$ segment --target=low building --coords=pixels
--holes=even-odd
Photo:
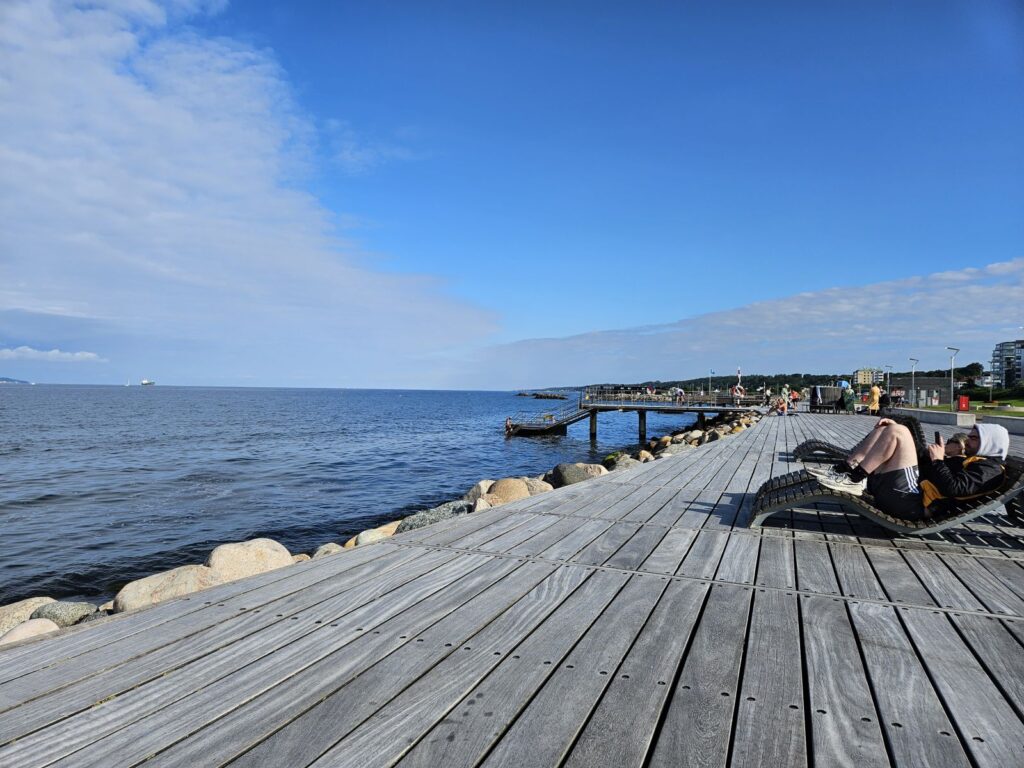
[[[854,383],[858,385],[868,385],[885,382],[885,375],[883,369],[871,368],[863,368],[854,371],[853,376]]]

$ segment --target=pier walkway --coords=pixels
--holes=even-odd
[[[811,415],[765,418],[752,429],[683,454],[395,537],[381,543],[233,583],[0,652],[0,766],[148,766],[638,766],[1020,766],[1024,752],[1024,529],[1019,522],[997,515],[927,539],[898,539],[837,508],[797,511],[770,528],[747,529],[753,495],[764,479],[793,470],[790,450],[808,436],[850,445],[874,424],[867,417]],[[1013,453],[1024,453],[1024,439],[1013,436]]]
[[[697,413],[697,426],[703,427],[706,414],[744,413],[759,409],[763,398],[751,396],[733,397],[726,393],[681,393],[677,398],[666,394],[649,394],[636,390],[588,389],[577,393],[571,401],[557,408],[519,412],[510,417],[505,431],[508,436],[531,436],[547,434],[566,434],[568,426],[590,417],[589,432],[591,440],[597,439],[598,414],[602,412],[623,411],[636,412],[638,416],[638,443],[647,441],[646,417],[648,412],[671,414]]]

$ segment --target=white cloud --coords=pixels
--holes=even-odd
[[[27,346],[20,346],[15,348],[0,348],[0,360],[19,360],[37,362],[55,362],[64,363],[87,362],[108,362],[95,353],[85,351],[73,352],[67,352],[56,349],[46,351],[34,349]]]
[[[471,385],[514,387],[691,378],[706,375],[708,368],[765,372],[849,372],[859,366],[892,364],[895,368],[908,367],[907,357],[919,357],[922,369],[948,364],[946,345],[961,347],[960,360],[987,362],[995,342],[1018,337],[1024,319],[1024,258],[1003,263],[849,288],[828,289],[692,317],[670,324],[604,331],[556,339],[535,339],[487,348],[456,375]]]
[[[495,328],[492,314],[446,295],[444,286],[430,276],[374,272],[371,257],[340,238],[334,216],[297,185],[315,154],[316,132],[294,102],[288,82],[272,54],[225,38],[205,38],[176,21],[215,3],[127,1],[101,3],[21,0],[0,5],[0,215],[0,312],[59,313],[96,319],[116,333],[144,340],[154,376],[173,366],[183,379],[253,375],[265,381],[281,381],[279,372],[288,371],[343,385],[391,381],[411,371],[412,362],[461,344],[477,343]],[[352,146],[352,164],[377,162],[386,152]],[[189,353],[170,359],[169,347]]]
[[[355,176],[364,174],[388,162],[414,159],[415,154],[410,149],[397,143],[378,140],[368,140],[361,138],[351,124],[345,121],[333,120],[328,122],[327,131],[333,159],[347,174]]]

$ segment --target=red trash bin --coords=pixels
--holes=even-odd
[[[969,411],[969,407],[970,401],[969,396],[962,395],[958,397],[958,411]]]

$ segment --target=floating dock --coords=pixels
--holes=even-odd
[[[0,651],[0,764],[15,766],[482,766],[975,766],[1021,766],[1024,755],[1024,529],[1021,521],[995,516],[928,538],[896,538],[837,507],[801,509],[763,530],[747,528],[753,494],[767,478],[793,470],[790,450],[807,437],[851,445],[874,424],[866,417],[804,414],[763,419],[751,429],[679,455],[394,537],[384,542],[233,583]],[[1013,436],[1013,453],[1024,454],[1024,439]]]

